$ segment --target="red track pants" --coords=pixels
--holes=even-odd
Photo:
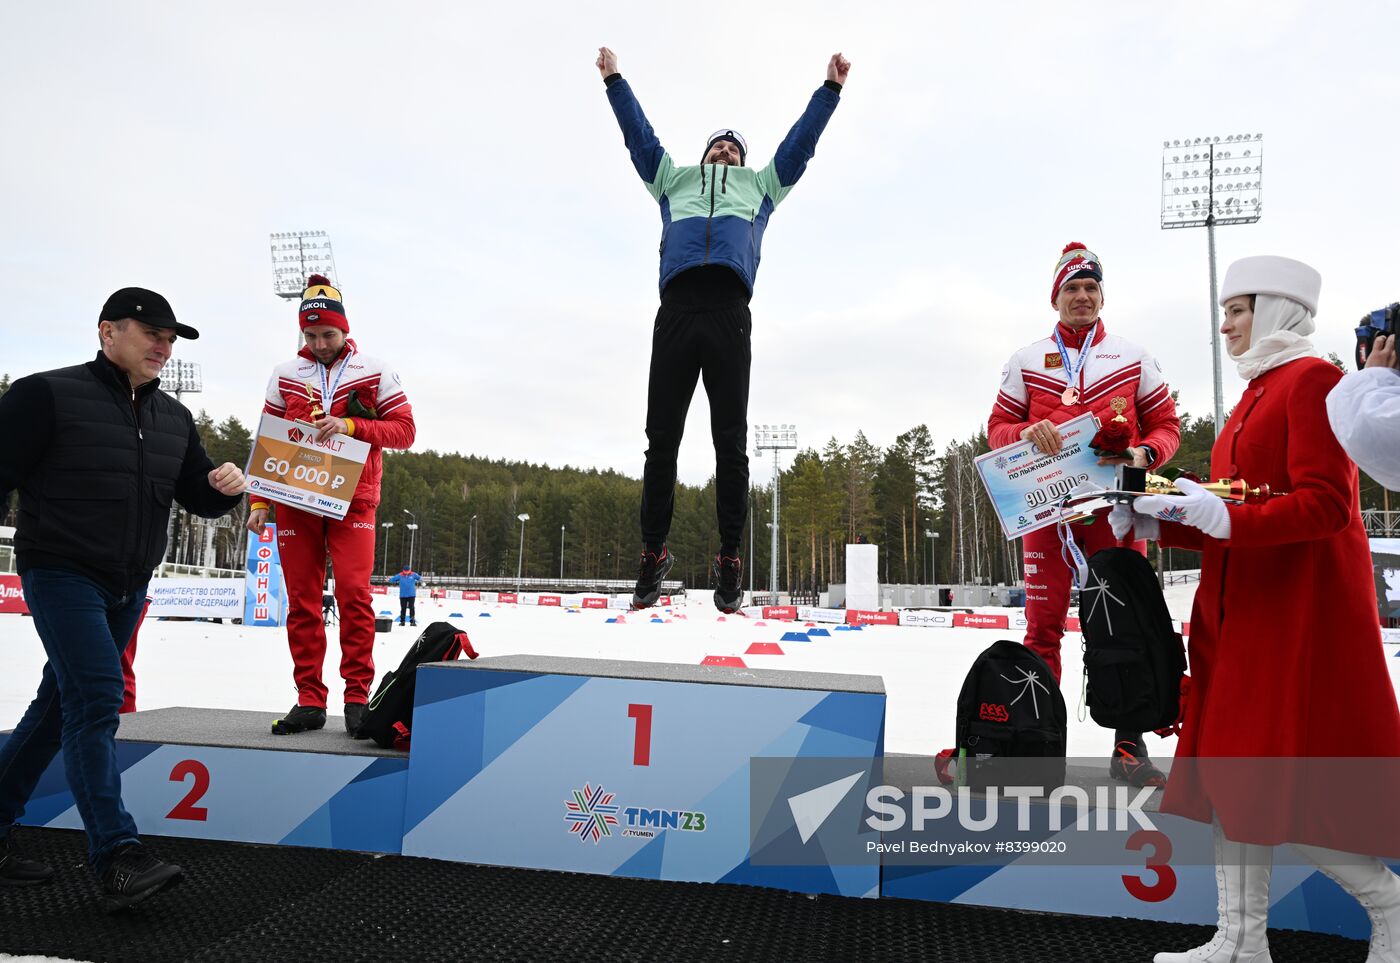
[[[1046,660],[1058,682],[1061,675],[1061,641],[1065,631],[1072,580],[1071,568],[1061,557],[1062,546],[1057,525],[1026,534],[1022,539],[1026,590],[1026,613],[1027,627],[1024,644]],[[1068,528],[1087,559],[1097,551],[1117,545],[1106,517],[1100,516],[1089,525],[1073,524]],[[1137,541],[1128,546],[1146,555],[1146,541]]]
[[[119,712],[123,714],[136,711],[136,684],[134,668],[134,660],[136,655],[139,633],[152,601],[148,596],[139,618],[126,647],[122,650],[121,659],[124,681],[124,693],[123,702]]]
[[[341,675],[345,683],[345,703],[366,703],[374,680],[373,648],[375,635],[374,614],[369,586],[375,547],[375,506],[356,500],[343,520],[337,521],[279,504],[277,508],[278,544],[288,596],[289,608],[287,630],[299,705],[326,708],[328,692],[321,676],[327,645],[321,605],[328,556],[334,568],[335,590],[340,619]]]

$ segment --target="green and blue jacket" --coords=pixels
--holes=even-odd
[[[718,264],[733,268],[751,294],[759,263],[763,235],[772,212],[801,177],[815,150],[818,139],[839,102],[839,85],[830,81],[814,92],[804,112],[780,144],[771,162],[760,170],[722,165],[677,166],[661,145],[627,82],[617,73],[607,78],[607,94],[636,170],[660,208],[662,222],[659,287],[662,291],[678,273],[701,265]]]

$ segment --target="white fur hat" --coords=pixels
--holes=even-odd
[[[1320,291],[1321,277],[1318,271],[1303,262],[1279,256],[1262,255],[1244,258],[1233,262],[1227,269],[1220,291],[1219,300],[1222,305],[1231,298],[1243,295],[1269,294],[1288,298],[1301,304],[1316,317]]]

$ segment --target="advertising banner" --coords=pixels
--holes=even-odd
[[[1384,627],[1400,624],[1392,620],[1400,619],[1400,539],[1370,538],[1370,543],[1379,616]]]
[[[23,591],[19,575],[5,574],[0,576],[0,613],[24,614],[29,612],[24,600]]]
[[[899,625],[908,625],[947,628],[953,626],[952,613],[944,612],[920,610],[902,610],[899,614]]]
[[[148,583],[147,594],[152,600],[147,615],[153,617],[221,618],[236,619],[244,616],[246,580],[209,578],[175,579],[155,578]]]
[[[963,613],[955,613],[953,619],[953,626],[961,627],[1008,629],[1010,627],[1008,615],[990,615]]]
[[[260,534],[249,534],[246,570],[243,621],[246,626],[275,627],[282,625],[284,591],[275,524],[266,524]]]
[[[899,613],[891,611],[852,610],[846,612],[846,623],[853,625],[899,625]]]

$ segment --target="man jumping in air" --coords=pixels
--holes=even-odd
[[[662,147],[626,80],[619,75],[615,53],[603,46],[596,61],[634,166],[661,209],[662,230],[660,249],[660,305],[653,328],[646,419],[647,447],[640,514],[643,544],[633,608],[655,605],[662,580],[674,563],[665,544],[673,516],[677,455],[696,381],[702,375],[711,410],[711,431],[716,454],[717,516],[721,544],[713,564],[718,581],[714,604],[724,613],[736,611],[742,602],[740,546],[745,522],[748,495],[747,412],[751,359],[751,316],[748,308],[768,218],[802,175],[847,80],[850,63],[838,52],[829,59],[824,85],[818,88],[767,166],[758,171],[746,166],[747,142],[735,130],[721,129],[709,136],[698,165],[679,167]]]

